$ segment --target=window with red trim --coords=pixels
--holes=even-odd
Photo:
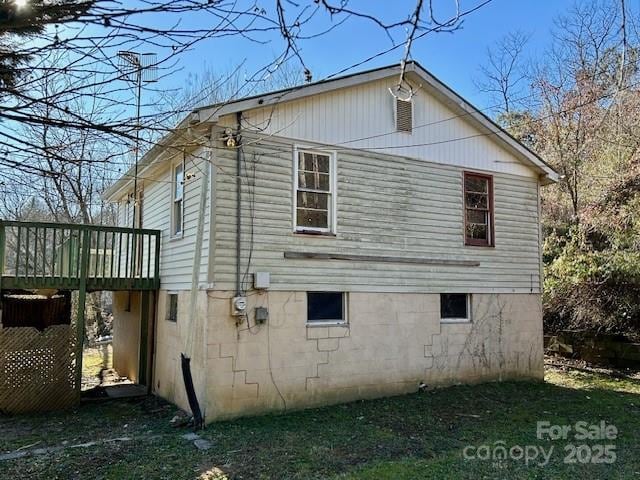
[[[464,226],[465,232],[465,244],[479,246],[494,246],[493,211],[493,181],[492,176],[466,172],[464,174],[464,196],[465,218]]]

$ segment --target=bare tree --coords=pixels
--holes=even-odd
[[[475,82],[478,90],[487,94],[493,103],[493,111],[498,114],[508,114],[522,106],[525,99],[528,77],[523,56],[530,35],[519,32],[511,32],[487,49],[487,55],[486,64],[480,66],[481,79]]]
[[[487,63],[482,69],[486,77],[480,86],[498,106],[495,111],[498,121],[513,134],[533,148],[555,167],[562,177],[558,187],[546,189],[544,201],[547,219],[561,222],[578,223],[583,210],[636,152],[638,143],[632,132],[638,132],[638,116],[634,108],[638,94],[638,34],[632,34],[632,23],[623,0],[595,0],[576,4],[556,20],[552,45],[539,59],[526,69],[522,67],[526,37],[519,33],[508,36],[489,52]],[[617,161],[611,154],[612,149],[617,150]]]
[[[229,3],[206,0],[159,0],[155,2],[138,1],[122,3],[105,0],[72,0],[52,3],[40,0],[21,2],[6,1],[0,4],[0,61],[4,77],[11,80],[0,84],[0,98],[3,107],[0,111],[0,143],[6,151],[0,162],[16,168],[23,168],[23,161],[10,158],[13,151],[39,153],[41,145],[13,134],[14,124],[47,125],[79,130],[89,129],[111,134],[126,142],[131,142],[138,123],[131,113],[132,103],[123,80],[127,74],[114,61],[119,50],[148,50],[158,55],[155,64],[161,79],[173,72],[181,54],[199,44],[230,36],[260,45],[280,38],[282,49],[276,58],[255,69],[245,83],[249,85],[271,78],[283,64],[293,58],[306,76],[312,76],[299,49],[302,41],[328,34],[335,27],[353,18],[375,24],[395,43],[399,32],[409,29],[411,33],[398,44],[408,46],[406,56],[414,39],[426,32],[450,31],[459,27],[463,18],[478,6],[465,12],[457,9],[451,18],[436,20],[431,4],[429,9],[419,0],[412,12],[396,12],[396,18],[383,19],[367,13],[362,9],[349,8],[348,2],[310,1],[299,3],[276,1],[274,6],[263,7],[253,1]],[[98,86],[102,100],[111,102],[112,115],[98,122],[76,115],[46,117],[40,113],[44,104],[54,111],[66,108],[58,98],[71,95],[89,102]],[[42,95],[32,87],[45,75],[59,75],[69,78],[69,89],[54,95]],[[146,118],[145,129],[164,125],[155,112],[153,119]],[[323,27],[315,26],[326,16]],[[51,58],[59,59],[58,64],[52,65]]]
[[[18,152],[14,153],[39,174],[30,176],[20,169],[6,170],[3,174],[6,187],[5,198],[11,199],[4,203],[27,204],[30,199],[37,198],[38,203],[47,214],[47,221],[94,223],[95,219],[110,220],[110,208],[104,205],[100,196],[105,186],[112,182],[118,170],[112,168],[124,152],[113,149],[107,133],[90,129],[75,130],[45,123],[19,125],[16,134],[40,146],[40,155],[29,152]],[[70,88],[69,79],[58,75],[44,75],[32,86],[32,91],[44,97],[55,97],[65,106],[62,110],[47,103],[34,106],[34,110],[43,117],[57,120],[62,123],[70,118],[79,117],[98,124],[108,112],[100,98],[100,88],[96,87],[91,103],[75,96],[59,94]],[[14,215],[23,216],[23,212],[13,210]]]
[[[199,72],[189,72],[182,88],[160,92],[156,104],[159,113],[168,112],[175,112],[171,115],[166,115],[162,117],[166,129],[174,128],[184,116],[184,113],[198,108],[227,102],[238,98],[241,93],[247,94],[248,90],[243,87],[248,76],[243,63],[233,68],[226,71],[217,71],[208,66]],[[269,91],[299,86],[305,83],[304,73],[291,60],[280,65],[274,72],[263,79],[254,83],[250,93],[255,95]]]
[[[592,2],[577,5],[557,21],[553,46],[544,62],[536,68],[534,80],[534,92],[540,100],[539,113],[546,120],[539,123],[544,141],[541,147],[547,158],[553,163],[563,176],[560,186],[562,192],[568,195],[572,222],[579,222],[581,210],[585,203],[583,197],[587,195],[593,183],[588,174],[588,167],[597,163],[604,132],[620,90],[620,84],[615,80],[618,67],[625,69],[627,65],[619,65],[621,56],[620,13],[616,2]],[[633,82],[629,75],[627,80]]]
[[[206,104],[223,102],[274,87],[295,86],[314,77],[302,54],[301,45],[307,40],[324,36],[347,22],[362,22],[375,25],[391,44],[389,48],[331,74],[326,79],[356,67],[386,52],[403,49],[402,62],[408,60],[414,42],[431,33],[456,31],[468,16],[492,0],[480,0],[468,10],[461,10],[457,1],[450,0],[451,11],[436,10],[431,0],[417,0],[412,8],[391,11],[383,17],[368,13],[366,5],[351,6],[348,1],[318,1],[261,3],[250,1],[227,3],[208,0],[173,0],[113,2],[107,0],[23,1],[6,0],[0,3],[0,166],[0,187],[24,200],[36,196],[58,220],[93,221],[101,210],[97,193],[111,176],[123,173],[132,162],[132,153],[137,134],[141,131],[142,151],[149,148],[176,125],[177,121],[194,108]],[[178,71],[181,55],[194,47],[228,37],[259,46],[269,43],[276,56],[250,71],[242,64],[228,72],[217,74],[206,72],[195,74],[185,92],[166,95],[165,81]],[[139,121],[135,113],[136,96],[127,80],[130,73],[114,60],[121,51],[150,52],[157,58],[150,66],[158,71],[158,82],[145,88]],[[6,200],[6,208],[21,201]]]

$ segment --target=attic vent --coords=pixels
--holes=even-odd
[[[412,100],[403,100],[396,97],[396,130],[403,132],[412,132]]]

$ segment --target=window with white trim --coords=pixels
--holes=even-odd
[[[295,172],[294,207],[294,216],[295,230],[299,232],[322,233],[330,233],[335,231],[335,158],[335,153],[301,149],[297,149],[295,153],[294,168]]]
[[[471,321],[471,295],[464,293],[442,293],[440,296],[440,312],[441,322],[446,323],[467,322]]]
[[[174,167],[173,174],[172,220],[172,227],[171,232],[172,236],[178,236],[182,235],[183,229],[184,205],[184,167],[182,162]]]

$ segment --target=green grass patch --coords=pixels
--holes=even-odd
[[[270,415],[212,424],[200,435],[213,443],[212,449],[202,452],[180,436],[185,431],[172,428],[169,423],[176,409],[156,399],[85,404],[72,411],[26,416],[0,417],[0,451],[10,451],[38,442],[33,448],[76,444],[119,437],[132,437],[132,441],[104,443],[85,448],[66,448],[45,455],[0,462],[0,478],[167,479],[225,478],[266,479],[355,479],[474,478],[640,478],[640,381],[589,373],[548,370],[546,383],[510,382],[455,387],[399,397],[353,403],[280,415]],[[614,464],[564,463],[566,443],[598,444],[603,441],[587,442],[540,440],[536,438],[536,421],[546,421],[560,425],[572,425],[579,421],[595,424],[603,420],[620,430],[614,442],[617,459]],[[507,446],[522,445],[554,446],[555,452],[546,466],[511,459],[500,462],[463,459],[463,449],[467,446],[493,445],[501,441]]]

